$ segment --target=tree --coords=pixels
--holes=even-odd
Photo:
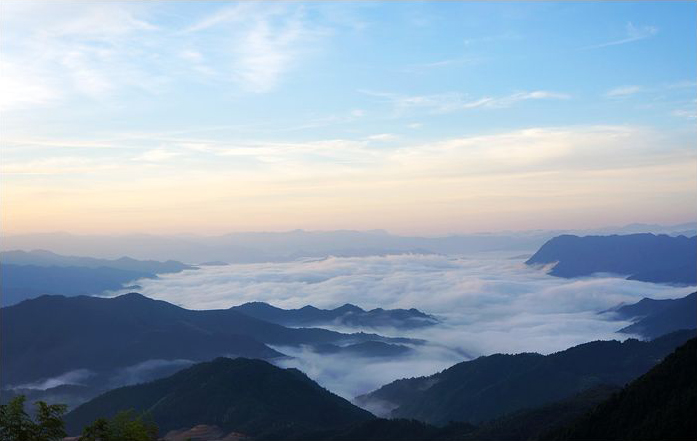
[[[90,425],[85,427],[79,441],[155,441],[158,437],[158,428],[156,424],[145,415],[135,416],[133,410],[119,412],[113,419],[99,418]]]
[[[31,419],[24,409],[26,398],[20,394],[5,405],[0,405],[0,441],[54,441],[59,440],[66,436],[62,417],[67,409],[66,405],[58,404],[49,405],[42,401],[36,401],[36,422]]]

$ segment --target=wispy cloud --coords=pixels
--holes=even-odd
[[[303,56],[319,49],[320,38],[330,35],[330,25],[309,20],[303,4],[260,4],[253,2],[223,6],[211,15],[196,20],[181,32],[170,23],[156,26],[152,4],[122,3],[36,3],[16,4],[3,2],[3,67],[0,71],[0,110],[7,111],[59,104],[80,99],[101,100],[104,105],[125,97],[128,90],[158,95],[173,83],[194,81],[238,84],[237,90],[259,93],[271,91],[299,64]]]
[[[154,87],[159,81],[156,77],[147,73],[143,66],[150,57],[140,50],[158,31],[157,27],[137,15],[142,13],[141,7],[132,4],[50,3],[39,4],[29,2],[19,5],[3,6],[4,39],[6,43],[3,47],[3,68],[0,72],[2,110],[8,110],[47,105],[78,97],[102,98],[119,88],[126,86],[144,89]]]
[[[683,118],[692,119],[697,119],[697,104],[696,104],[691,107],[693,108],[685,109],[678,109],[673,111],[672,114],[675,116]]]
[[[371,141],[393,141],[399,138],[398,137],[398,136],[394,134],[388,133],[380,133],[382,134],[377,134],[368,136],[367,139]]]
[[[618,98],[619,97],[626,97],[637,93],[643,90],[642,86],[634,85],[627,85],[623,86],[617,87],[608,91],[605,95],[608,97]]]
[[[424,73],[431,70],[450,67],[463,66],[471,66],[479,64],[484,61],[484,57],[459,57],[424,63],[413,64],[401,69],[401,71],[411,73]]]
[[[150,150],[143,153],[133,158],[134,161],[157,162],[162,162],[181,155],[183,153],[161,148],[158,149]]]
[[[219,36],[210,38],[226,40],[226,47],[229,67],[229,76],[249,91],[261,93],[274,89],[288,72],[297,64],[299,58],[324,32],[317,26],[310,23],[307,19],[302,5],[288,4],[270,4],[241,3],[224,7],[213,14],[198,21],[185,29],[185,33],[200,33],[215,28],[225,27]]]
[[[382,99],[387,102],[392,104],[396,112],[400,115],[408,110],[423,109],[431,113],[447,113],[478,108],[507,108],[519,102],[530,100],[563,100],[572,98],[570,94],[542,90],[517,92],[509,95],[496,97],[488,96],[477,98],[471,98],[460,93],[449,93],[426,95],[402,95],[393,93],[361,90],[364,94]]]
[[[467,38],[463,41],[464,45],[469,46],[482,43],[488,43],[500,41],[520,40],[522,37],[519,33],[507,32],[501,34],[476,37]]]
[[[589,46],[583,47],[584,50],[601,48],[605,47],[625,44],[649,38],[655,36],[659,31],[658,27],[645,25],[643,26],[636,26],[630,22],[626,24],[625,30],[626,36],[623,38]]]

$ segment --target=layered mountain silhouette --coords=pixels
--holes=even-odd
[[[383,327],[406,328],[416,328],[434,325],[438,323],[435,318],[416,309],[395,309],[387,310],[378,308],[367,311],[349,303],[331,310],[317,308],[309,305],[299,309],[282,309],[263,302],[251,302],[230,308],[234,310],[256,318],[286,326],[309,326],[338,325],[363,328],[368,327],[376,328]]]
[[[23,300],[37,297],[44,294],[56,294],[69,296],[95,294],[123,288],[124,284],[143,278],[155,278],[158,274],[171,273],[196,268],[176,261],[159,262],[150,260],[144,261],[123,257],[115,260],[99,259],[89,257],[65,256],[42,250],[27,251],[14,250],[0,253],[0,274],[2,281],[0,288],[0,296],[3,306],[15,304]]]
[[[591,236],[580,237],[571,235],[560,235],[546,242],[526,263],[530,265],[538,265],[555,264],[549,274],[567,278],[587,276],[597,273],[613,273],[627,276],[628,279],[648,282],[687,285],[697,284],[697,236],[690,237],[647,234],[633,234],[629,235]]]
[[[73,296],[81,295],[98,294],[105,291],[121,289],[126,284],[142,278],[152,278],[156,275],[145,272],[102,267],[98,268],[76,267],[44,267],[32,265],[24,265],[2,264],[0,268],[0,277],[2,281],[0,285],[0,296],[2,306],[14,305],[24,300],[35,298],[45,294]]]
[[[121,235],[75,235],[62,232],[5,236],[0,246],[4,249],[22,249],[47,248],[59,253],[109,257],[127,255],[143,259],[176,259],[189,262],[221,261],[235,263],[286,261],[307,257],[347,256],[363,256],[415,252],[423,253],[460,254],[484,251],[518,250],[524,252],[538,248],[549,239],[560,234],[624,234],[644,232],[696,235],[697,223],[692,222],[685,224],[668,226],[658,225],[635,224],[590,230],[536,230],[515,232],[487,233],[438,237],[411,237],[394,235],[382,230],[360,231],[345,230],[327,231],[243,232],[212,236],[182,235],[170,236],[141,234]]]
[[[450,421],[460,421],[476,423],[492,419],[516,411],[540,406],[567,398],[594,386],[605,385],[622,386],[646,372],[665,356],[689,339],[695,336],[695,331],[679,331],[648,342],[631,339],[621,343],[617,341],[597,341],[584,344],[547,356],[531,353],[511,355],[496,354],[457,364],[439,373],[430,376],[398,380],[357,398],[357,403],[369,409],[392,409],[389,415],[396,418],[412,418],[438,425],[443,425]]]
[[[689,440],[697,437],[697,358],[697,338],[692,338],[647,373],[634,381],[590,412],[566,427],[552,432],[540,438],[545,441],[596,440]]]
[[[5,264],[42,266],[46,267],[55,266],[62,267],[111,268],[129,271],[134,271],[155,274],[174,273],[182,271],[186,269],[195,269],[196,267],[172,260],[168,260],[163,262],[152,260],[136,260],[126,256],[116,259],[102,259],[90,257],[72,256],[67,256],[58,254],[45,250],[34,250],[30,251],[14,250],[8,251],[0,252],[0,262]]]
[[[658,300],[646,298],[634,304],[620,306],[608,312],[621,319],[635,321],[632,325],[622,328],[619,332],[638,335],[651,339],[681,329],[697,329],[697,292],[681,298]]]
[[[101,417],[111,417],[121,410],[133,409],[137,412],[148,412],[162,432],[191,427],[201,424],[216,426],[226,431],[233,431],[261,438],[271,435],[278,439],[313,430],[337,428],[372,419],[373,415],[323,388],[296,369],[282,369],[262,360],[218,358],[210,362],[200,363],[168,377],[148,383],[116,389],[106,393],[78,407],[68,414],[65,419],[68,433],[79,434],[84,426]]]
[[[442,426],[437,426],[412,419],[374,419],[358,423],[346,428],[322,430],[287,438],[291,440],[320,441],[348,441],[355,440],[382,441],[399,440],[422,441],[539,441],[593,440],[602,441],[629,440],[690,440],[697,436],[697,420],[693,417],[697,409],[697,339],[691,338],[657,365],[624,388],[615,386],[601,385],[588,389],[569,398],[538,407],[523,409],[483,423],[478,426],[461,422],[451,422]],[[516,395],[516,390],[510,390],[501,398],[506,399],[506,394]]]
[[[290,328],[256,319],[233,310],[214,310],[200,311],[188,310],[163,301],[153,300],[136,293],[132,293],[113,298],[44,296],[2,309],[1,336],[3,356],[1,361],[3,385],[33,382],[61,375],[76,369],[86,369],[97,372],[110,371],[150,360],[179,360],[205,361],[221,355],[231,355],[258,358],[275,358],[283,355],[266,344],[290,346],[307,345],[311,346],[331,344],[340,347],[366,342],[381,342],[380,350],[384,350],[384,345],[414,343],[414,340],[382,337],[376,334],[359,333],[347,334],[316,328]],[[371,355],[371,347],[354,346],[349,349],[352,355]]]
[[[152,382],[110,391],[77,408],[66,417],[70,433],[78,433],[81,427],[100,417],[110,417],[123,408],[149,412],[166,435],[164,439],[177,441],[199,436],[205,439],[237,439],[243,434],[262,440],[348,441],[357,440],[387,441],[398,439],[417,441],[459,440],[464,441],[601,440],[660,439],[677,440],[690,439],[697,429],[693,415],[697,406],[697,340],[693,337],[643,375],[624,388],[601,384],[559,401],[516,411],[477,425],[455,421],[439,426],[412,419],[380,419],[323,389],[295,369],[281,369],[259,360],[221,358],[193,366],[172,376]],[[499,399],[504,401],[518,393],[517,389],[503,389]]]
[[[521,441],[534,440],[551,430],[561,428],[578,418],[608,398],[621,388],[609,386],[599,386],[585,391],[567,399],[537,408],[519,411],[477,426],[468,423],[451,422],[444,426],[438,426],[411,419],[388,419],[378,418],[355,424],[346,428],[325,430],[302,434],[288,439],[300,441],[352,441],[357,440],[380,441],[405,440],[410,441]]]

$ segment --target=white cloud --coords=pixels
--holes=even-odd
[[[130,89],[157,94],[175,80],[237,82],[242,89],[253,92],[267,92],[275,88],[298,63],[302,56],[316,49],[320,44],[319,38],[328,35],[328,31],[317,24],[309,25],[303,5],[243,3],[221,8],[216,14],[199,20],[183,32],[157,27],[149,18],[154,15],[151,4],[125,3],[35,3],[3,2],[3,67],[0,71],[1,93],[0,110],[5,111],[51,105],[81,98],[98,99],[106,103],[106,98],[117,99]]]
[[[625,44],[641,40],[655,36],[659,31],[658,27],[645,25],[643,26],[636,26],[632,23],[628,22],[625,28],[626,37],[624,38],[590,46],[588,46],[581,49],[594,49]]]
[[[529,100],[544,100],[548,99],[563,100],[572,98],[569,94],[542,90],[517,92],[507,95],[498,97],[486,96],[478,98],[472,98],[456,92],[426,95],[403,95],[392,93],[361,90],[362,93],[382,99],[393,106],[396,113],[401,116],[406,112],[421,109],[434,113],[440,114],[479,108],[507,108],[518,102]]]
[[[191,50],[185,50],[180,52],[180,56],[184,59],[189,61],[198,63],[199,62],[203,61],[203,56],[199,51]]]
[[[367,139],[373,141],[379,141],[383,142],[392,141],[398,139],[398,136],[390,133],[380,133],[382,134],[377,134],[368,136]]]
[[[147,151],[133,158],[134,161],[159,162],[165,161],[174,157],[181,155],[183,153],[160,148]]]
[[[56,86],[55,81],[30,67],[23,67],[19,64],[11,60],[3,59],[0,71],[0,111],[5,111],[30,107],[43,106],[56,101],[63,97],[61,90]]]
[[[672,114],[675,116],[683,118],[692,119],[696,119],[697,117],[697,109],[693,108],[689,109],[679,109],[675,110]]]
[[[198,21],[186,29],[185,33],[204,33],[212,28],[226,26],[219,37],[209,36],[227,51],[230,78],[249,91],[260,93],[271,91],[296,64],[303,53],[307,52],[306,48],[317,44],[317,37],[327,34],[318,28],[310,25],[306,19],[303,7],[290,4],[258,4],[249,2],[222,8],[215,13]]]
[[[400,70],[404,72],[415,73],[423,73],[431,70],[455,66],[461,66],[465,65],[470,66],[476,65],[482,63],[483,58],[477,57],[460,57],[425,63],[413,64]]]
[[[0,80],[3,88],[1,109],[5,111],[52,104],[77,97],[101,98],[124,86],[146,89],[153,87],[159,82],[153,74],[147,74],[141,63],[147,58],[142,49],[159,30],[146,20],[138,17],[144,9],[133,4],[101,3],[57,3],[12,2],[11,8],[3,5],[3,67],[0,71]],[[148,55],[153,51],[149,48]]]
[[[625,85],[609,90],[606,94],[607,97],[624,97],[632,95],[642,91],[643,88],[641,86],[633,85]]]
[[[50,378],[35,382],[14,386],[14,388],[19,389],[44,390],[64,385],[79,385],[84,384],[84,382],[94,375],[94,372],[86,369],[80,369],[76,370],[70,371],[56,377]]]
[[[345,258],[308,259],[303,261],[209,267],[139,282],[145,295],[196,309],[224,308],[250,301],[264,301],[283,308],[297,308],[308,304],[331,309],[349,301],[364,308],[416,308],[441,318],[442,325],[410,332],[378,328],[379,333],[427,339],[429,344],[415,348],[413,355],[398,359],[382,360],[320,355],[306,349],[281,348],[296,359],[284,361],[284,365],[299,367],[326,387],[349,398],[401,377],[429,374],[460,361],[483,354],[530,351],[548,353],[594,339],[625,338],[614,333],[627,323],[614,321],[597,313],[622,302],[635,302],[646,296],[654,298],[671,298],[683,296],[694,290],[625,280],[618,277],[603,277],[569,280],[547,276],[544,272],[525,266],[521,258],[511,258],[504,254],[489,253],[462,257],[434,255],[403,255]]]

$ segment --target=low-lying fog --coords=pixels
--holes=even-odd
[[[606,276],[570,280],[548,276],[542,269],[529,267],[524,264],[525,257],[499,252],[460,257],[437,255],[400,255],[346,258],[309,259],[286,263],[242,264],[209,267],[138,281],[144,295],[194,309],[226,308],[250,301],[263,301],[282,308],[297,308],[308,304],[323,308],[333,308],[349,302],[364,308],[415,308],[434,315],[443,322],[439,325],[419,330],[365,329],[387,335],[415,337],[427,340],[428,344],[416,348],[411,355],[395,359],[374,359],[317,354],[305,349],[281,347],[277,349],[295,358],[279,362],[284,366],[297,367],[331,391],[348,398],[367,392],[398,378],[432,374],[453,364],[473,357],[500,352],[512,353],[530,351],[549,353],[595,339],[623,339],[628,336],[614,333],[627,324],[597,313],[623,302],[635,302],[644,297],[661,298],[683,297],[693,291],[695,287],[677,287],[624,280],[620,277]],[[334,328],[341,331],[354,332],[358,329]]]

